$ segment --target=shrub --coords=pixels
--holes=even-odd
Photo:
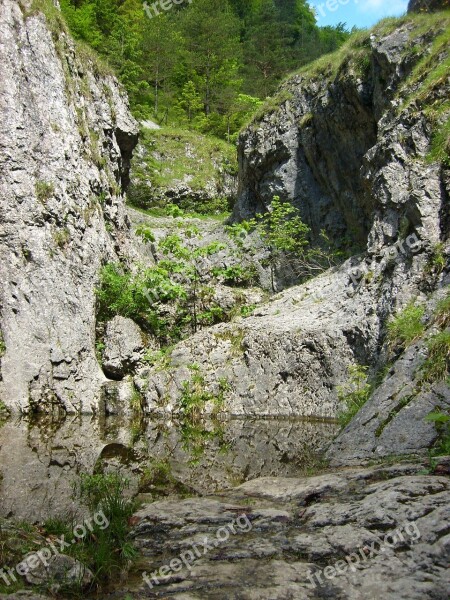
[[[431,382],[444,380],[450,374],[450,331],[441,331],[430,338],[427,343],[428,351],[428,356],[422,367],[422,381],[426,381]]]
[[[35,183],[35,191],[37,198],[40,202],[44,202],[50,199],[54,193],[54,187],[53,183],[50,183],[40,180]]]
[[[225,285],[234,286],[246,286],[254,284],[257,279],[257,271],[255,265],[249,265],[245,267],[240,265],[232,265],[224,267],[217,267],[212,269],[212,274],[216,277],[222,280]]]
[[[75,488],[75,493],[84,504],[88,507],[92,514],[103,512],[109,524],[105,529],[95,525],[92,532],[82,540],[78,552],[78,558],[93,571],[96,580],[106,580],[116,574],[118,570],[128,567],[130,563],[136,556],[136,551],[128,539],[130,529],[129,520],[137,508],[135,501],[126,497],[125,492],[129,486],[129,482],[116,473],[91,475],[82,474],[79,482]]]
[[[423,335],[425,328],[422,322],[425,312],[425,307],[414,302],[410,302],[400,313],[387,324],[389,345],[393,348],[397,348],[406,349],[412,343]]]
[[[311,247],[309,241],[310,229],[302,220],[298,210],[288,202],[282,202],[278,196],[274,196],[270,209],[267,213],[259,214],[255,218],[240,224],[238,228],[228,228],[228,233],[239,244],[238,239],[245,231],[256,230],[269,252],[268,264],[271,270],[272,286],[275,291],[274,278],[276,265],[282,259],[292,262],[292,268],[300,280],[304,280],[327,269],[334,264],[338,253],[330,251],[330,244],[325,232],[321,232],[322,246]]]
[[[436,307],[434,315],[435,322],[438,326],[442,328],[450,326],[450,291],[447,291],[446,296],[439,301]]]
[[[338,386],[338,399],[346,406],[338,415],[338,420],[343,427],[347,425],[369,398],[372,391],[372,387],[367,380],[367,366],[354,365],[349,367],[348,371],[349,377],[349,382],[342,386]]]
[[[438,438],[437,442],[432,450],[432,454],[437,455],[450,455],[450,415],[439,411],[428,414],[424,420],[435,423],[438,434]]]

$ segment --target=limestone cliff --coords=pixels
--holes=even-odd
[[[450,281],[448,269],[450,179],[448,157],[448,106],[449,16],[445,13],[433,15],[409,15],[402,19],[385,21],[369,32],[361,32],[337,53],[324,57],[284,82],[277,97],[270,101],[239,138],[240,190],[234,216],[238,220],[269,209],[274,194],[298,207],[311,230],[314,244],[323,228],[335,243],[355,255],[341,265],[306,283],[282,292],[247,318],[208,329],[177,345],[163,365],[141,372],[136,381],[145,396],[149,410],[178,410],[179,399],[192,377],[190,365],[198,365],[205,388],[222,398],[225,410],[231,414],[333,416],[340,410],[338,388],[348,380],[348,368],[356,364],[368,365],[373,375],[382,371],[388,361],[387,322],[413,299],[425,303],[429,294],[440,294]],[[413,386],[406,403],[401,392],[412,369],[404,355],[389,374],[397,374],[374,395],[361,417],[334,448],[334,456],[345,453],[349,462],[355,459],[350,449],[361,446],[357,461],[389,454],[417,452],[430,446],[436,438],[435,426],[423,419],[434,406],[446,410],[450,400],[449,385],[430,385],[425,391]],[[417,367],[424,361],[426,347],[421,343],[413,356]],[[405,435],[398,435],[405,423]],[[226,392],[220,389],[226,380]]]
[[[0,0],[0,111],[2,127],[0,133],[0,286],[1,368],[0,398],[9,408],[24,410],[35,409],[77,411],[89,411],[95,408],[105,378],[95,358],[95,289],[100,266],[107,260],[125,259],[129,253],[128,226],[124,211],[123,191],[127,184],[131,153],[137,141],[137,127],[128,110],[127,98],[112,75],[85,49],[70,38],[61,17],[57,1]]]

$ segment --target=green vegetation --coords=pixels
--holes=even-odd
[[[110,473],[111,474],[92,475],[82,474],[79,482],[75,489],[75,493],[93,515],[102,511],[108,522],[108,526],[94,524],[94,530],[73,547],[77,558],[92,570],[96,581],[105,582],[117,576],[118,572],[129,567],[131,562],[136,556],[136,551],[127,537],[130,531],[129,520],[137,508],[135,501],[126,497],[126,491],[130,483],[118,474]]]
[[[450,290],[448,289],[446,294],[437,304],[434,315],[434,321],[439,327],[444,328],[450,326]]]
[[[148,466],[144,468],[139,487],[140,493],[150,493],[155,499],[170,495],[177,495],[183,498],[187,497],[191,494],[191,490],[177,480],[173,476],[169,460],[166,456],[165,458],[155,458],[151,460]]]
[[[35,184],[35,192],[38,200],[43,203],[48,200],[53,196],[54,192],[54,187],[53,183],[46,182],[39,179]]]
[[[304,280],[325,270],[334,264],[339,254],[331,250],[328,239],[323,231],[322,234],[323,246],[312,247],[309,242],[310,229],[301,219],[298,209],[288,202],[281,202],[280,197],[274,196],[269,211],[263,214],[259,214],[253,219],[239,224],[237,229],[228,228],[231,235],[237,237],[243,232],[256,231],[268,249],[269,254],[268,263],[271,269],[273,290],[274,286],[275,270],[280,261],[285,260],[289,261],[300,280]]]
[[[273,93],[284,75],[295,68],[339,47],[349,35],[344,26],[318,28],[313,12],[305,0],[259,0],[252,2],[237,0],[197,0],[191,3],[180,3],[152,18],[146,15],[143,4],[140,0],[61,0],[61,7],[72,34],[100,53],[115,70],[127,89],[134,114],[140,119],[151,118],[165,125],[185,127],[234,141],[239,130],[262,100]],[[44,0],[35,0],[35,6],[48,5],[53,3]]]
[[[433,247],[431,252],[425,269],[427,274],[433,276],[439,276],[445,268],[447,262],[446,257],[444,253],[444,246],[442,243],[438,243]]]
[[[132,271],[119,264],[106,264],[101,271],[101,282],[97,292],[99,321],[105,321],[117,315],[131,318],[146,331],[156,336],[165,347],[202,328],[216,323],[230,320],[245,302],[245,296],[238,293],[234,295],[236,305],[224,310],[215,299],[214,288],[219,282],[225,281],[235,286],[247,286],[255,280],[255,269],[234,266],[212,269],[203,261],[225,248],[221,243],[214,242],[201,246],[192,245],[189,241],[199,235],[197,228],[191,227],[184,230],[185,240],[176,233],[168,234],[156,244],[159,258],[156,265],[149,267],[140,267]],[[136,230],[144,243],[156,243],[150,227],[142,225]],[[148,360],[153,361],[154,357],[149,355]]]
[[[405,349],[424,334],[425,327],[422,321],[425,313],[425,306],[419,305],[412,301],[396,316],[387,324],[389,345],[393,349]]]
[[[180,414],[178,418],[184,450],[191,455],[190,465],[195,465],[203,454],[206,446],[212,440],[217,440],[219,444],[219,450],[225,450],[227,446],[224,440],[224,428],[217,418],[223,407],[225,400],[225,395],[231,388],[226,378],[220,378],[216,392],[208,390],[204,378],[197,365],[191,365],[192,374],[191,378],[182,384],[182,391],[180,399]],[[210,420],[207,425],[203,419],[206,408],[209,408]]]
[[[49,540],[54,541],[63,534],[67,542],[76,541],[66,548],[64,553],[80,561],[83,565],[91,570],[94,576],[92,587],[97,589],[106,584],[128,569],[136,556],[136,551],[129,540],[129,519],[137,508],[135,502],[124,497],[129,483],[117,474],[112,473],[107,475],[82,475],[74,490],[75,497],[88,507],[91,517],[87,521],[75,521],[73,517],[48,519],[43,525],[33,525],[24,522],[14,523],[3,523],[0,519],[0,562],[3,567],[12,567],[21,562],[28,553],[36,552],[48,546]],[[84,597],[81,582],[63,583],[60,592],[65,597]],[[15,585],[7,586],[0,583],[0,592],[10,593],[24,586],[22,581],[18,581]],[[50,580],[47,587],[49,592],[53,587]]]
[[[201,418],[205,406],[211,402],[214,406],[214,412],[219,411],[223,403],[223,394],[224,390],[220,390],[219,394],[215,395],[206,389],[204,377],[198,372],[195,372],[190,380],[183,382],[182,387],[182,392],[180,398],[180,407],[183,413],[183,418],[187,419],[191,422],[197,421]]]
[[[223,178],[225,174],[233,176],[237,173],[236,149],[231,145],[222,140],[210,137],[191,131],[172,128],[166,128],[159,130],[143,130],[141,134],[141,143],[143,150],[143,156],[135,155],[132,162],[133,182],[127,193],[128,201],[134,206],[147,209],[158,207],[164,208],[170,203],[165,193],[178,184],[186,183],[193,192],[201,194],[213,181],[219,191],[223,186]],[[215,214],[229,211],[230,207],[225,197],[201,201],[197,195],[195,198],[182,198],[177,205],[179,214],[171,213],[174,217],[183,215],[184,211],[195,212],[202,214]]]
[[[427,342],[428,356],[422,367],[422,380],[427,382],[444,380],[450,373],[450,331],[446,330],[433,335]]]
[[[431,453],[434,456],[438,456],[442,455],[446,456],[450,455],[450,414],[438,411],[430,413],[426,418],[426,421],[435,423],[438,433],[438,439],[434,447],[432,448]]]
[[[338,414],[338,420],[343,427],[347,425],[367,401],[372,393],[372,386],[367,379],[367,373],[368,367],[359,365],[353,365],[348,368],[349,381],[342,386],[338,386],[338,398],[340,402],[344,404],[345,408]]]

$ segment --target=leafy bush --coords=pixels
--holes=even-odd
[[[247,267],[239,265],[231,265],[229,266],[212,268],[213,275],[221,280],[225,285],[234,286],[246,286],[254,284],[257,279],[257,271],[255,265],[248,265]]]
[[[367,380],[367,366],[354,365],[349,367],[348,371],[349,377],[349,382],[342,386],[338,386],[338,399],[346,406],[338,415],[338,420],[343,427],[347,425],[358,412],[362,406],[366,403],[370,396],[372,391],[372,387]]]
[[[298,209],[287,202],[281,202],[279,197],[275,196],[267,213],[259,214],[253,219],[240,223],[238,227],[233,228],[229,227],[228,232],[238,243],[244,232],[255,230],[269,250],[268,263],[270,267],[272,276],[272,284],[274,288],[274,279],[276,264],[283,259],[289,261],[300,280],[304,280],[327,269],[334,264],[338,254],[331,251],[329,241],[326,235],[322,232],[323,247],[311,247],[309,240],[310,228],[302,221]]]
[[[423,335],[425,327],[422,321],[425,313],[425,307],[417,304],[413,301],[408,304],[403,311],[402,311],[388,323],[387,327],[388,331],[388,338],[391,348],[399,348],[403,350],[407,348],[412,343]]]
[[[434,316],[435,323],[442,328],[450,326],[450,291],[447,292],[446,296],[439,301],[436,308]]]

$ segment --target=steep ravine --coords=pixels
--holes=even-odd
[[[449,75],[434,71],[449,59],[449,14],[413,16],[383,24],[285,82],[276,99],[243,131],[239,142],[240,186],[234,221],[270,208],[274,194],[295,205],[311,228],[313,244],[324,228],[332,241],[354,256],[310,281],[295,286],[295,274],[278,272],[279,293],[267,299],[260,289],[237,290],[237,296],[251,296],[256,308],[232,316],[160,351],[158,340],[121,313],[103,325],[100,349],[95,294],[103,264],[120,262],[132,271],[155,263],[155,242],[166,233],[178,232],[187,224],[168,216],[157,217],[124,208],[131,158],[139,134],[118,81],[66,32],[56,1],[0,0],[0,114],[0,243],[0,400],[15,413],[46,412],[44,420],[0,420],[0,551],[24,537],[22,532],[39,531],[39,548],[46,544],[42,523],[48,518],[84,518],[71,493],[82,472],[101,476],[112,470],[131,481],[130,495],[141,491],[142,507],[125,523],[140,559],[105,590],[82,590],[81,597],[109,600],[169,598],[176,600],[379,600],[448,600],[450,585],[450,491],[448,458],[430,459],[429,452],[440,440],[443,424],[426,419],[431,412],[448,413],[450,402],[448,379],[423,376],[433,336],[449,334],[449,170],[445,147],[435,146],[449,107]],[[366,365],[374,387],[365,405],[330,444],[343,403],[338,391],[356,365]],[[41,587],[0,595],[1,600],[67,600],[69,595],[53,587],[60,577],[65,583],[64,558],[57,556],[49,570],[41,569]],[[388,339],[388,323],[413,301],[421,307],[420,332],[402,347]],[[200,245],[216,238],[227,241],[224,225],[192,218],[186,223],[201,230]],[[39,527],[21,524],[18,537],[13,518],[39,523]],[[224,305],[232,286],[216,287]],[[231,244],[216,259],[226,264]],[[440,374],[449,370],[447,353]]]
[[[322,228],[333,241],[351,253],[359,244],[360,254],[302,285],[290,287],[256,309],[251,316],[204,330],[174,347],[167,368],[142,369],[135,380],[151,413],[169,402],[177,410],[183,383],[190,378],[189,365],[198,364],[207,389],[217,393],[218,382],[224,378],[230,383],[224,400],[226,412],[241,415],[334,417],[340,409],[337,389],[348,381],[349,367],[365,364],[379,384],[383,373],[396,374],[365,407],[365,412],[350,427],[345,448],[340,442],[330,454],[342,462],[377,458],[391,454],[426,452],[438,437],[434,424],[423,419],[435,407],[446,411],[450,396],[447,384],[429,385],[425,391],[416,385],[409,391],[415,410],[401,403],[405,374],[402,362],[389,371],[386,366],[399,355],[392,355],[387,338],[387,323],[412,301],[426,305],[425,330],[433,327],[433,306],[445,295],[449,280],[448,262],[449,244],[448,211],[450,177],[444,149],[437,144],[447,117],[448,78],[441,74],[441,64],[448,64],[448,13],[436,15],[411,15],[401,20],[384,22],[369,32],[363,32],[336,54],[324,57],[284,83],[278,95],[239,137],[240,189],[234,215],[238,221],[270,206],[274,194],[298,207],[313,233],[313,243]],[[427,355],[424,343],[414,350],[415,373]],[[403,424],[408,433],[397,435]],[[390,393],[395,380],[396,392]]]

